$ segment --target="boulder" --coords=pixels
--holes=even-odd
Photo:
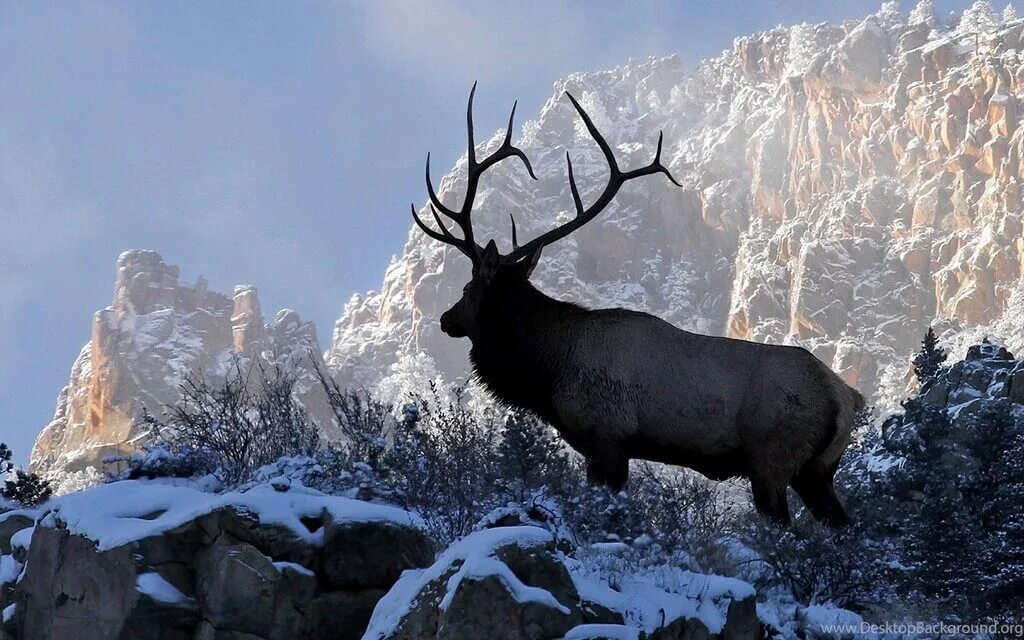
[[[386,591],[380,589],[367,589],[358,591],[327,592],[314,598],[310,603],[297,634],[299,640],[357,640],[362,637],[375,606]]]
[[[316,586],[316,576],[309,570],[290,564],[276,564],[252,545],[242,542],[233,542],[226,536],[222,536],[211,546],[203,550],[197,560],[196,581],[197,599],[204,618],[217,632],[216,637],[221,637],[222,632],[245,633],[269,640],[290,640],[310,605]]]
[[[34,513],[25,511],[11,511],[0,515],[0,555],[11,554],[12,550],[11,538],[18,532],[33,526],[35,515]]]
[[[361,637],[377,601],[405,569],[430,564],[434,548],[412,515],[398,509],[300,490],[280,492],[258,484],[245,493],[216,495],[158,482],[124,481],[57,498],[49,504],[50,510],[34,527],[24,564],[24,576],[13,588],[0,590],[0,601],[16,603],[14,619],[4,629],[18,640],[73,637],[86,640],[353,640]],[[13,556],[3,556],[3,575],[18,575],[22,565]]]
[[[669,593],[640,576],[624,581],[616,591],[587,574],[579,560],[572,560],[558,550],[553,532],[537,526],[509,526],[480,530],[449,547],[430,568],[406,572],[376,606],[366,632],[365,640],[455,640],[484,638],[502,640],[585,640],[635,638],[667,640],[689,639],[756,640],[761,637],[761,625],[757,617],[754,588],[739,580],[679,571],[679,589]]]
[[[395,582],[406,568],[427,566],[433,560],[434,548],[429,538],[420,529],[391,523],[369,522],[336,522],[328,517],[324,525],[322,558],[319,568],[322,577],[332,589],[349,590],[387,588]]]
[[[36,526],[27,560],[28,568],[15,590],[16,611],[14,624],[19,640],[45,640],[74,637],[84,640],[154,639],[167,640],[188,640],[197,617],[195,609],[186,602],[169,603],[142,596],[137,585],[138,578],[134,544],[98,552],[95,542],[59,526]]]

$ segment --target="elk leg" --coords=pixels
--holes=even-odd
[[[785,487],[777,487],[771,482],[751,477],[751,483],[754,505],[758,512],[780,525],[786,526],[790,524],[790,517]]]
[[[587,476],[589,483],[596,485],[604,485],[616,492],[621,491],[625,486],[628,480],[628,458],[622,455],[615,446],[607,445],[594,448],[588,457]]]
[[[833,484],[833,473],[808,465],[793,478],[791,484],[816,520],[832,527],[842,527],[848,525],[851,521],[842,504],[835,492]]]

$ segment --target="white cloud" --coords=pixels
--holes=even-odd
[[[404,68],[407,72],[462,89],[474,80],[514,82],[548,76],[552,79],[562,71],[558,63],[589,48],[589,21],[585,15],[574,14],[561,4],[549,3],[514,4],[510,3],[462,5],[451,0],[437,0],[427,3],[384,0],[361,4],[367,49],[392,64]]]

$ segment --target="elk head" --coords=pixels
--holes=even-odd
[[[452,338],[474,337],[478,334],[480,311],[487,299],[506,290],[512,285],[526,283],[539,259],[543,248],[568,235],[596,217],[611,201],[623,185],[630,180],[661,172],[674,184],[681,186],[661,163],[662,137],[660,132],[654,159],[646,166],[628,171],[620,170],[611,148],[577,100],[570,93],[566,94],[604,155],[609,167],[609,180],[603,191],[589,207],[584,206],[576,184],[570,155],[566,153],[569,184],[575,207],[575,218],[522,245],[518,244],[515,218],[511,217],[513,250],[507,254],[500,254],[493,238],[483,247],[475,241],[471,216],[480,178],[489,168],[510,157],[520,158],[532,179],[537,180],[527,156],[511,142],[516,104],[512,108],[504,140],[497,150],[479,162],[475,154],[472,107],[476,86],[475,82],[469,96],[467,113],[468,146],[467,151],[467,187],[463,204],[456,210],[443,204],[435,193],[430,175],[430,155],[427,156],[425,177],[430,201],[428,206],[438,229],[432,228],[422,220],[412,205],[412,215],[416,223],[429,237],[456,248],[472,261],[472,278],[464,288],[462,298],[440,318],[442,330]],[[460,229],[461,237],[450,231],[442,218],[442,214]]]

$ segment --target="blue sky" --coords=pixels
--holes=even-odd
[[[377,287],[390,256],[400,251],[409,226],[408,203],[423,201],[422,164],[426,150],[434,151],[438,177],[462,151],[464,99],[473,80],[480,80],[477,104],[479,137],[501,126],[513,99],[520,99],[520,122],[538,111],[557,78],[572,71],[601,69],[634,57],[677,54],[687,63],[729,47],[733,37],[780,24],[852,18],[876,11],[879,1],[839,1],[509,2],[268,2],[6,2],[0,3],[0,435],[24,462],[37,432],[51,417],[56,397],[81,346],[89,339],[92,312],[110,304],[115,256],[129,248],[155,248],[190,281],[203,274],[221,292],[242,281],[257,284],[266,315],[285,305],[316,321],[325,348],[332,324],[351,293]],[[938,2],[941,14],[969,2]]]

